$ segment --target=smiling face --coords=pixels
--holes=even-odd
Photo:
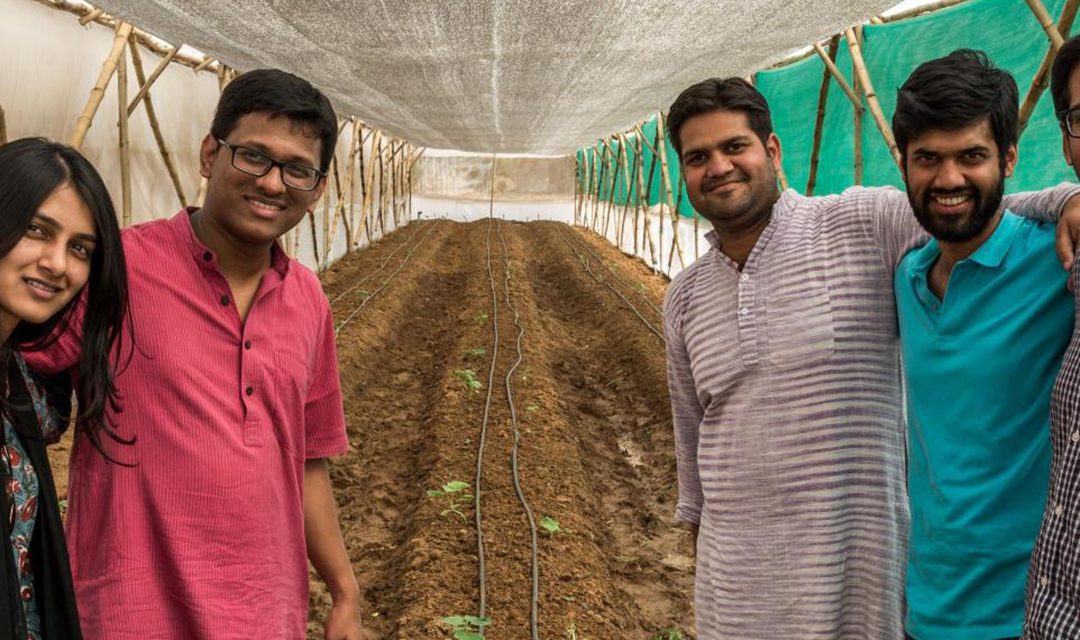
[[[52,192],[39,207],[23,236],[7,254],[0,258],[0,330],[5,340],[20,322],[43,323],[64,307],[86,284],[90,276],[91,256],[95,247],[95,228],[91,212],[72,186],[66,182]]]
[[[756,227],[768,216],[779,194],[776,171],[780,161],[779,139],[772,133],[764,143],[751,128],[746,113],[739,111],[715,111],[688,118],[678,133],[682,151],[680,160],[689,198],[695,209],[722,233],[739,233]]]
[[[233,167],[232,152],[209,134],[202,143],[200,172],[208,181],[205,204],[201,212],[204,224],[212,228],[213,236],[243,250],[265,250],[282,235],[295,226],[318,200],[325,186],[324,178],[312,192],[289,188],[282,182],[281,167],[274,166],[264,175],[257,177]],[[254,112],[241,117],[234,128],[224,139],[227,143],[260,151],[279,162],[304,164],[319,167],[321,141],[310,127],[281,116],[272,116],[264,112]],[[225,247],[213,246],[219,252]]]
[[[942,242],[959,243],[982,240],[994,230],[1004,188],[1004,179],[1012,175],[1017,157],[1016,147],[1011,145],[1002,158],[987,119],[979,123],[955,130],[930,129],[909,141],[904,164],[904,175],[909,201],[917,219],[928,232]]]

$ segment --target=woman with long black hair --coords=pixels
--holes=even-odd
[[[8,541],[6,553],[0,545],[0,639],[39,640],[81,638],[57,496],[44,446],[58,438],[68,418],[49,408],[41,389],[30,377],[20,352],[44,348],[75,318],[82,318],[82,357],[73,383],[79,400],[78,424],[97,445],[101,433],[111,434],[105,419],[105,407],[116,404],[111,353],[120,333],[127,302],[127,280],[117,221],[111,199],[98,173],[84,157],[70,147],[40,138],[26,138],[0,146],[0,379],[0,476],[4,481],[0,519],[0,542]]]

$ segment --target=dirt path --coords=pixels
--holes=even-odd
[[[504,286],[523,330],[521,362],[509,381],[517,419],[520,487],[537,520],[546,516],[557,519],[562,533],[538,535],[538,632],[544,638],[604,640],[649,639],[668,628],[690,629],[692,575],[688,535],[671,525],[676,489],[662,341],[645,324],[659,328],[664,281],[599,238],[555,223],[454,223],[442,221],[412,225],[334,266],[322,277],[338,323],[350,318],[339,334],[339,358],[352,451],[331,466],[348,548],[364,594],[365,623],[377,638],[406,640],[451,637],[442,616],[477,614],[481,597],[474,499],[465,500],[451,513],[445,498],[426,495],[451,480],[467,481],[474,496],[479,461],[486,615],[491,618],[488,640],[520,640],[530,638],[531,529],[514,487],[510,463],[514,437],[505,376],[518,357],[515,343],[518,332]],[[330,600],[318,582],[313,587],[309,638],[321,638],[321,618]],[[486,408],[488,416],[483,458],[476,457]],[[639,319],[611,287],[637,307]]]

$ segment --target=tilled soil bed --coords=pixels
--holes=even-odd
[[[483,598],[487,640],[530,639],[532,599],[532,531],[514,481],[512,463],[516,420],[518,485],[537,523],[543,516],[556,519],[562,532],[538,534],[538,633],[543,638],[605,640],[650,639],[673,627],[691,639],[692,553],[688,533],[672,525],[676,480],[659,308],[667,281],[597,236],[553,222],[513,223],[486,220],[467,224],[439,221],[417,222],[335,265],[322,276],[338,325],[339,362],[352,451],[331,466],[344,534],[365,600],[365,624],[378,639],[413,640],[452,636],[443,616],[477,614]],[[448,499],[426,494],[455,479],[479,488],[484,571],[481,588],[479,540],[474,499],[462,500],[458,513],[448,512]],[[309,638],[319,638],[329,597],[315,580]]]

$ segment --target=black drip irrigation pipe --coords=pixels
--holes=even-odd
[[[516,346],[516,359],[508,370],[504,381],[514,438],[511,459],[511,470],[514,487],[529,524],[531,552],[531,593],[530,628],[531,640],[539,640],[538,623],[539,579],[537,527],[533,512],[525,496],[521,485],[518,464],[518,455],[520,438],[515,405],[513,399],[511,380],[514,373],[523,360],[522,342],[525,328],[520,324],[520,315],[511,300],[509,283],[511,279],[510,263],[506,244],[499,223],[497,231],[503,252],[505,268],[504,273],[504,290],[507,307],[513,312],[514,324],[517,329]]]
[[[359,288],[362,284],[369,280],[385,268],[389,261],[401,249],[414,239],[420,231],[422,227],[430,226],[434,221],[419,224],[410,235],[393,250],[381,264],[378,268],[360,279],[354,286],[343,292],[330,301],[331,306],[339,301],[340,299]]]
[[[658,338],[663,342],[666,342],[662,333],[643,316],[627,297],[617,290],[608,282],[600,278],[592,271],[583,255],[574,247],[572,243],[563,233],[560,227],[565,226],[561,223],[553,223],[557,233],[561,238],[574,253],[585,269],[597,282],[605,285],[621,299],[647,328]]]
[[[608,270],[616,281],[630,289],[636,291],[649,308],[651,308],[658,316],[663,317],[662,311],[654,304],[648,298],[644,293],[632,286],[632,284],[620,278],[618,274],[587,242],[582,241],[578,243],[581,246]]]
[[[420,239],[407,253],[396,270],[388,276],[381,286],[374,291],[359,304],[335,329],[335,337],[340,335],[341,331],[350,323],[365,305],[388,286],[393,279],[404,267],[418,247],[424,242],[431,233],[438,225],[437,221],[429,227]]]
[[[498,326],[498,304],[494,277],[491,266],[491,230],[493,218],[489,216],[486,238],[486,266],[491,286],[493,344],[485,404],[477,451],[477,459],[474,480],[474,518],[477,540],[479,603],[478,617],[486,617],[486,601],[487,595],[485,550],[482,523],[481,498],[482,493],[483,459],[490,413],[494,375],[498,352],[499,339]],[[479,628],[480,637],[484,636],[484,625]]]

